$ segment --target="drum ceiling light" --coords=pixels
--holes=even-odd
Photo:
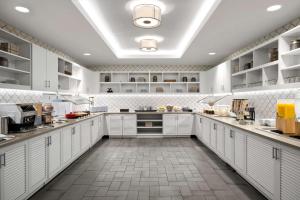
[[[142,51],[149,52],[153,52],[158,50],[157,43],[157,41],[153,39],[144,39],[140,41],[140,50]]]
[[[141,4],[136,6],[135,6],[133,10],[133,19],[134,23],[137,27],[146,28],[153,28],[158,27],[161,23],[161,8],[155,5],[151,4]]]

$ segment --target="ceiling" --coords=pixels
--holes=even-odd
[[[73,57],[81,64],[88,66],[125,64],[143,64],[210,65],[214,65],[218,63],[227,56],[241,48],[291,21],[299,16],[300,0],[223,0],[216,9],[194,39],[181,58],[157,58],[153,59],[145,58],[118,59],[107,44],[70,0],[0,0],[0,19],[37,38],[43,41]],[[108,17],[108,22],[110,26],[118,28],[115,34],[121,42],[123,46],[131,48],[135,45],[131,37],[142,34],[132,24],[131,14],[126,8],[127,0],[114,0],[109,2],[111,7],[115,4],[119,9],[123,7],[123,12],[118,12],[121,10],[108,9],[103,14]],[[190,8],[181,9],[182,5],[178,4],[183,0],[160,0],[168,4],[173,4],[170,12],[161,19],[167,20],[162,22],[161,32],[158,31],[154,34],[162,34],[167,38],[165,41],[165,48],[172,48],[182,33],[184,23],[178,21],[177,16],[187,16],[186,22],[190,20],[192,16],[189,11],[196,12]],[[18,5],[27,7],[32,11],[28,14],[17,13],[13,8]],[[283,6],[281,10],[272,13],[266,12],[266,8],[274,4],[280,4]],[[215,56],[209,56],[208,52],[216,52]],[[91,56],[82,56],[87,52],[91,53]],[[99,3],[107,2],[107,0],[98,0]],[[202,0],[188,0],[195,2],[199,2]],[[167,15],[174,17],[167,19]]]

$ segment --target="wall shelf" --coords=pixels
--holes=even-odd
[[[189,93],[200,93],[200,72],[156,72],[158,71],[150,72],[126,72],[106,71],[104,72],[99,72],[99,93],[106,93],[107,89],[111,87],[114,93],[131,93],[135,94],[142,93]]]

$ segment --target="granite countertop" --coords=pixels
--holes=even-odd
[[[300,139],[293,138],[288,136],[270,132],[262,129],[267,127],[263,126],[255,125],[241,125],[235,118],[227,117],[223,117],[214,115],[210,115],[202,113],[196,113],[200,115],[225,124],[231,125],[232,127],[240,129],[244,131],[250,132],[274,141],[289,145],[297,148],[300,148]]]
[[[195,114],[198,112],[185,112],[181,111],[177,112],[150,112],[144,111],[146,112],[105,112],[105,114]]]
[[[14,138],[5,141],[1,141],[0,144],[0,148],[4,147],[20,142],[24,141],[28,139],[36,137],[56,130],[67,126],[73,125],[80,122],[97,117],[103,114],[104,113],[98,113],[96,114],[94,113],[90,115],[82,118],[74,119],[67,119],[67,121],[65,122],[59,123],[61,122],[54,123],[48,126],[46,126],[42,128],[37,128],[27,132],[23,133],[11,133],[7,136],[11,136]]]

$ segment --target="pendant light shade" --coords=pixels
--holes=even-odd
[[[142,5],[136,5],[133,11],[133,17],[134,23],[137,27],[146,28],[153,28],[158,27],[161,23],[161,10],[158,6],[150,4],[140,4]]]
[[[153,39],[144,39],[140,41],[140,50],[150,52],[157,51],[158,47],[157,49],[157,41]]]

